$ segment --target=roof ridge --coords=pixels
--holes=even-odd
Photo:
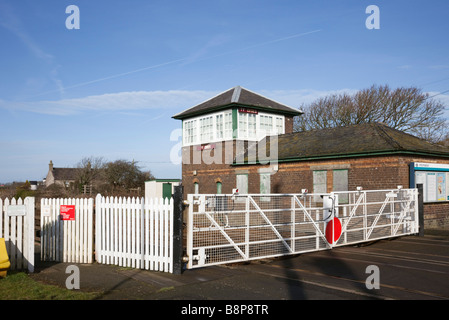
[[[199,103],[199,104],[203,104],[218,97],[223,94],[227,92],[235,89],[237,87],[233,87],[218,93],[212,97],[204,101]],[[171,117],[174,118],[179,115],[189,111],[189,110],[193,109],[198,106],[198,104],[178,113]]]
[[[247,91],[250,93],[258,96],[273,102],[277,104],[281,105],[290,109],[293,111],[302,111],[298,109],[298,110],[293,107],[292,107],[281,102],[275,101],[275,100],[264,95],[253,91],[249,89],[242,87],[239,86],[241,90],[242,89]]]
[[[231,103],[237,103],[239,101],[242,88],[243,87],[237,86],[233,88],[234,90],[233,94],[231,98]]]
[[[299,115],[303,113],[302,111],[267,97],[263,95],[242,87],[238,85],[214,96],[200,103],[174,115],[172,118],[178,119],[182,119],[209,112],[212,110],[217,110],[225,108],[223,107],[244,105],[250,107],[265,109],[274,112],[276,111],[280,113],[292,115]]]

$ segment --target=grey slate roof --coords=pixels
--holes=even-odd
[[[80,169],[76,168],[53,168],[52,173],[55,181],[56,180],[62,180],[66,181],[71,180],[75,180]]]
[[[186,110],[173,116],[174,119],[183,119],[207,113],[216,111],[235,106],[238,107],[250,107],[259,110],[281,114],[294,115],[292,116],[303,114],[300,110],[287,106],[258,94],[239,86],[236,86],[208,100]]]
[[[380,123],[367,123],[365,124],[355,125],[351,126],[292,133],[278,136],[278,158],[279,162],[292,161],[299,161],[316,159],[366,156],[380,154],[398,154],[402,153],[426,155],[444,157],[449,157],[449,148],[441,145],[431,143],[414,136],[392,128]],[[261,154],[271,155],[269,151],[265,153],[265,148],[270,148],[269,138],[265,147],[265,138],[257,144],[258,148],[262,148]],[[246,164],[248,159],[248,153],[255,151],[249,148],[244,157]]]

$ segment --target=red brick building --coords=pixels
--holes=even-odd
[[[239,87],[235,87],[201,104],[174,116],[183,121],[183,158],[182,181],[185,193],[232,193],[233,188],[238,188],[240,193],[301,193],[303,189],[316,193],[352,190],[359,186],[366,190],[395,188],[399,185],[406,187],[415,187],[416,183],[424,183],[424,201],[425,227],[438,229],[449,228],[449,148],[430,143],[413,136],[377,123],[293,133],[293,116],[299,116],[301,112]]]

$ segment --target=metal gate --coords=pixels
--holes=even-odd
[[[187,225],[187,250],[188,260],[187,269],[220,264],[231,263],[329,249],[333,247],[370,241],[385,238],[418,233],[418,189],[398,189],[386,190],[343,192],[335,192],[327,194],[278,194],[188,195],[189,211]]]

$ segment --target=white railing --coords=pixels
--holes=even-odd
[[[173,199],[169,199],[121,198],[106,198],[99,195],[96,199],[96,259],[99,263],[166,272],[173,273]]]
[[[0,238],[4,238],[9,259],[11,264],[10,270],[27,270],[34,273],[34,249],[35,215],[34,211],[35,207],[35,197],[28,197],[23,200],[19,198],[17,201],[13,198],[12,200],[6,199],[4,200],[0,199]]]
[[[417,189],[395,189],[391,190],[340,192],[325,194],[278,194],[212,195],[188,195],[189,210],[187,228],[187,242],[188,268],[266,258],[291,254],[330,249],[335,246],[362,242],[402,235],[418,233]]]

